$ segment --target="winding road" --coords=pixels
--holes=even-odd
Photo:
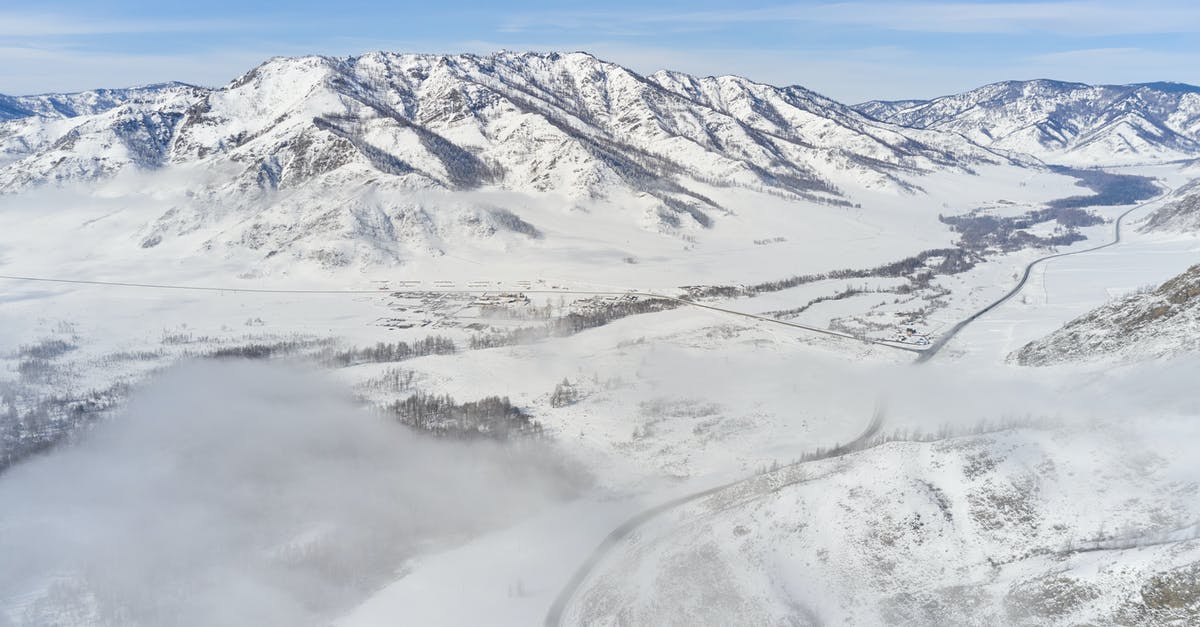
[[[1085,249],[1053,254],[1038,258],[1030,262],[1025,266],[1022,276],[1015,286],[998,299],[956,324],[933,343],[917,358],[916,363],[925,363],[931,359],[955,336],[967,326],[1003,304],[1018,294],[1026,284],[1034,267],[1052,259],[1093,252],[1119,244],[1121,240],[1121,228],[1123,220],[1133,212],[1160,201],[1172,192],[1175,188],[1165,188],[1162,192],[1152,199],[1137,205],[1123,212],[1115,218],[1113,239],[1106,243]]]

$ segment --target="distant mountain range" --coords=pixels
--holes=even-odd
[[[505,233],[534,238],[538,228],[494,201],[430,199],[440,192],[520,193],[581,212],[599,200],[619,208],[638,228],[680,235],[710,227],[737,208],[727,200],[736,191],[850,208],[861,192],[919,193],[927,176],[941,172],[968,174],[983,166],[1041,167],[1042,162],[1161,161],[1200,156],[1200,88],[1170,84],[1095,87],[1046,81],[995,84],[966,94],[929,101],[877,102],[850,107],[800,87],[775,87],[734,76],[702,78],[663,70],[647,77],[584,53],[501,53],[486,56],[373,53],[349,58],[273,58],[218,90],[171,82],[138,88],[0,98],[0,195],[52,186],[92,189],[132,175],[166,174],[147,188],[189,199],[168,206],[135,237],[145,247],[211,226],[204,248],[220,241],[269,256],[308,243],[305,253],[326,265],[345,265],[355,255],[324,247],[333,238],[366,246],[390,259],[403,249],[436,255],[447,238]]]
[[[828,201],[837,198],[841,179],[902,187],[913,172],[1004,160],[970,143],[938,132],[907,131],[870,119],[845,106],[799,87],[777,88],[736,77],[700,78],[665,71],[646,77],[586,54],[411,55],[378,53],[346,59],[315,57],[273,59],[219,90],[172,84],[133,89],[3,99],[0,141],[9,164],[0,174],[0,191],[14,191],[43,182],[92,179],[133,166],[150,167],[200,161],[241,163],[241,183],[269,187],[294,186],[343,168],[359,167],[404,179],[407,186],[464,189],[494,184],[513,189],[553,190],[584,198],[605,195],[622,186],[659,197],[667,205],[698,216],[711,203],[689,187],[689,180],[763,189]]]
[[[874,101],[857,105],[855,109],[874,118],[911,127],[956,132],[983,146],[1029,154],[1048,162],[1069,165],[1117,165],[1190,159],[1200,156],[1200,87],[1176,83],[1151,83],[1128,85],[1092,85],[1045,80],[999,82],[960,94],[930,100]]]

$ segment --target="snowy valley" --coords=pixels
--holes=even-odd
[[[313,624],[366,625],[1091,624],[1185,625],[1200,621],[1200,471],[1189,453],[1197,433],[1200,224],[1200,88],[1174,84],[1099,86],[1041,81],[1004,83],[934,100],[845,105],[799,86],[776,87],[741,77],[636,72],[585,53],[378,54],[273,58],[218,89],[177,84],[0,99],[0,555],[0,625]]]

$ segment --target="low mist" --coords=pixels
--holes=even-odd
[[[11,469],[0,480],[0,625],[320,625],[396,575],[405,558],[505,523],[573,493],[581,480],[568,464],[537,441],[518,445],[432,440],[355,406],[344,390],[314,373],[250,362],[200,362],[174,367],[147,384],[119,416],[94,428],[77,443]]]

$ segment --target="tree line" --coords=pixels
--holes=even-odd
[[[411,343],[400,341],[391,343],[378,341],[374,346],[362,347],[355,347],[339,350],[331,349],[324,352],[319,356],[320,361],[333,366],[342,367],[366,363],[380,363],[395,362],[430,355],[443,355],[456,353],[457,349],[453,339],[443,336],[429,336]]]

